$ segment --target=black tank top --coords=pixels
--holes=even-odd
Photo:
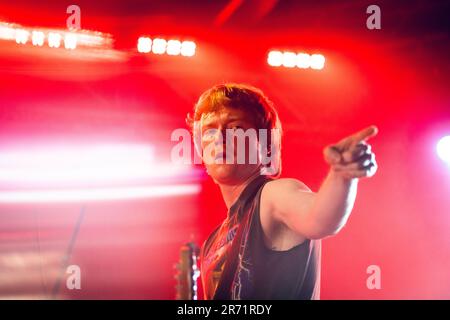
[[[241,221],[246,221],[241,239],[237,266],[228,299],[238,300],[263,299],[319,299],[320,289],[320,256],[321,244],[320,240],[308,240],[286,251],[275,251],[270,249],[265,245],[263,232],[260,217],[260,197],[264,185],[273,179],[265,176],[259,176],[246,186],[237,200],[230,209],[224,222],[211,234],[202,247],[201,254],[201,272],[205,299],[212,299],[223,270],[225,262],[230,252],[231,245]],[[250,215],[248,219],[243,219],[246,215]]]

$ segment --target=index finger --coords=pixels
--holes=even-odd
[[[351,136],[354,144],[356,144],[360,142],[365,141],[372,137],[376,136],[378,132],[378,128],[376,126],[372,125],[356,133]]]

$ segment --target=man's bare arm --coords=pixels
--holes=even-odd
[[[325,160],[330,166],[330,171],[317,193],[313,193],[300,181],[293,179],[279,179],[268,184],[265,191],[266,204],[274,219],[282,222],[290,229],[296,233],[310,239],[317,239],[336,234],[345,224],[351,212],[356,198],[358,178],[372,176],[376,171],[377,167],[374,156],[369,145],[364,141],[377,134],[377,128],[372,126],[346,138],[334,145],[326,147],[324,151]]]

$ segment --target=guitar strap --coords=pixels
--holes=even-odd
[[[239,261],[239,255],[241,252],[241,246],[247,230],[250,232],[250,226],[255,209],[255,207],[260,202],[255,201],[255,197],[261,189],[264,184],[273,178],[261,175],[249,184],[240,195],[238,202],[240,205],[237,210],[236,214],[243,214],[243,216],[236,233],[232,241],[230,248],[228,249],[227,256],[221,276],[213,297],[214,300],[231,300],[231,295],[232,287],[235,277]],[[250,199],[254,199],[250,203],[249,202]],[[247,204],[251,204],[250,205],[250,209]]]
[[[240,245],[242,242],[243,235],[247,225],[250,219],[251,211],[246,214],[246,215],[242,220],[239,226],[235,236],[232,241],[232,244],[227,255],[227,258],[225,262],[223,271],[215,292],[213,299],[216,300],[231,300],[231,291],[238,264],[239,258]]]

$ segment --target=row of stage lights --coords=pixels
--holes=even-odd
[[[305,69],[309,68],[317,70],[320,70],[324,68],[325,61],[325,57],[320,54],[312,54],[312,55],[305,53],[296,53],[288,51],[280,52],[282,51],[270,51],[268,55],[267,62],[270,66],[277,67],[282,67],[292,68],[296,67],[301,69]]]
[[[105,40],[111,40],[109,35],[85,31],[79,32],[68,32],[53,30],[37,30],[27,29],[17,25],[0,22],[0,40],[11,40],[19,44],[25,45],[30,42],[34,46],[43,47],[47,39],[48,47],[53,48],[59,48],[63,44],[66,49],[71,50],[77,49],[77,44],[89,46],[97,46],[102,47],[102,45],[113,42]],[[152,39],[148,37],[140,37],[138,40],[137,50],[141,53],[147,53],[151,52],[155,54],[181,55],[187,57],[191,57],[195,55],[196,47],[196,43],[192,41],[167,40],[160,38]]]
[[[143,53],[151,53],[156,54],[181,55],[187,57],[191,57],[195,55],[196,47],[195,42],[191,41],[184,41],[182,42],[178,40],[167,40],[159,38],[152,39],[148,37],[139,37],[137,47],[138,52]]]
[[[42,47],[47,39],[48,47],[53,48],[58,48],[62,46],[69,50],[73,50],[80,46],[84,46],[102,48],[112,48],[112,35],[84,30],[75,32],[69,32],[61,30],[39,29],[34,30],[25,28],[18,25],[0,22],[0,40],[11,40],[19,44],[25,45],[31,41],[32,45]],[[193,57],[196,53],[196,43],[192,41],[168,40],[161,38],[138,37],[137,50],[140,53],[152,53],[157,55],[161,55],[165,54],[173,56],[180,55],[186,57]],[[275,67],[297,68],[304,69],[310,68],[316,70],[320,70],[324,68],[325,62],[325,57],[321,54],[296,53],[289,51],[277,51],[273,50],[268,53],[267,62],[270,66]]]
[[[69,33],[64,35],[64,40],[62,35],[54,32],[47,33],[48,46],[52,48],[59,48],[61,45],[63,39],[64,43],[64,47],[67,49],[72,50],[76,48],[77,44],[77,38],[75,34],[71,34]],[[34,46],[43,46],[45,41],[46,36],[44,32],[40,31],[32,31],[31,36],[31,41]],[[15,38],[17,44],[26,44],[30,37],[30,32],[22,29],[23,30],[17,30]]]
[[[9,40],[14,41],[18,44],[25,45],[31,42],[32,46],[43,47],[46,41],[49,48],[59,48],[63,45],[67,50],[73,50],[80,46],[106,48],[110,48],[112,44],[112,40],[110,35],[99,32],[94,32],[85,30],[77,31],[69,31],[54,29],[35,29],[25,28],[20,25],[0,22],[0,40]]]

